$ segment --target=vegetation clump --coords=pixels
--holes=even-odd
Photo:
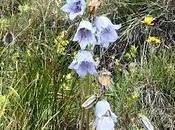
[[[80,130],[91,130],[94,126],[94,119],[96,119],[96,130],[102,130],[101,126],[111,130],[113,127],[120,130],[129,129],[127,130],[139,129],[171,130],[175,129],[175,53],[174,49],[175,37],[175,2],[172,0],[109,0],[84,0],[89,4],[83,3],[77,3],[79,13],[73,13],[65,8],[66,0],[1,0],[0,5],[0,130],[71,130],[75,129]],[[77,69],[77,64],[71,61],[77,61],[79,64],[82,59],[86,59],[89,62],[94,62],[92,67],[90,63],[86,67],[87,71]],[[106,22],[112,27],[107,31],[112,33],[106,40],[102,33]],[[101,108],[97,106],[101,103],[109,112],[102,114],[107,117],[98,118]],[[90,39],[79,39],[80,32],[88,32]],[[84,55],[77,60],[75,57],[81,53],[90,55]],[[89,41],[95,43],[99,40],[99,44],[89,44]],[[100,29],[94,31],[95,25]],[[80,26],[81,21],[87,23]],[[88,75],[90,74],[96,75],[93,77]],[[106,125],[103,119],[107,119]],[[70,70],[69,68],[76,70],[74,71]],[[85,108],[91,108],[86,111]],[[110,128],[107,126],[111,123]],[[92,111],[95,107],[95,112]],[[83,77],[81,80],[79,76]]]

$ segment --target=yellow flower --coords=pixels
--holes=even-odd
[[[161,43],[160,39],[157,37],[151,36],[150,35],[146,41],[150,44],[153,45],[157,45]]]
[[[144,20],[141,22],[144,23],[144,24],[149,26],[154,25],[153,20],[155,19],[151,16],[145,16]]]
[[[136,92],[135,91],[132,95],[132,99],[137,99],[139,96],[140,95]]]

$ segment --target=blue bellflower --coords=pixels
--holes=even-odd
[[[115,125],[111,117],[104,116],[104,117],[96,119],[95,124],[95,126],[96,130],[116,130],[114,129]]]
[[[107,17],[103,16],[98,16],[100,17],[97,17],[95,21],[95,25],[97,30],[97,35],[98,43],[103,47],[108,48],[109,44],[115,42],[119,37],[116,31],[118,29],[122,26],[120,25],[116,25],[112,24],[112,22]]]
[[[92,54],[88,51],[80,50],[77,55],[76,60],[75,58],[71,64],[70,63],[69,69],[71,69],[75,70],[77,74],[81,77],[83,77],[87,75],[87,74],[91,74],[93,75],[97,74],[96,67],[97,65],[93,58]]]
[[[95,107],[95,115],[96,117],[95,122],[95,126],[96,130],[114,130],[115,123],[117,123],[117,117],[111,110],[110,104],[105,100],[100,100],[102,101],[98,101]]]
[[[81,49],[82,49],[84,50],[88,44],[89,46],[90,44],[94,46],[96,43],[96,39],[94,34],[95,32],[95,30],[92,25],[89,21],[81,21],[78,28],[73,40],[73,41],[77,41],[80,45]]]
[[[86,7],[86,4],[85,0],[67,0],[67,2],[61,9],[65,12],[69,14],[69,18],[72,20],[78,16],[79,15],[83,15],[84,12]]]
[[[106,114],[107,111],[111,111],[110,104],[105,100],[100,100],[102,101],[98,101],[95,107],[95,115],[97,118],[101,118],[102,116]]]

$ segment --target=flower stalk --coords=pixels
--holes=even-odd
[[[93,90],[91,81],[91,77],[88,75],[93,75],[97,79],[99,83],[99,87],[100,91],[99,94],[92,96],[81,105],[86,109],[92,108],[94,104],[96,104],[95,109],[95,130],[114,130],[115,123],[117,122],[117,116],[113,113],[109,104],[106,100],[102,100],[100,99],[111,86],[112,76],[110,72],[104,68],[102,71],[96,70],[99,66],[93,58],[93,50],[96,45],[100,46],[100,50],[108,49],[109,46],[116,41],[119,37],[116,30],[120,29],[121,25],[116,25],[112,23],[110,19],[105,16],[101,15],[102,16],[96,16],[97,10],[101,3],[101,0],[90,0],[88,6],[88,10],[89,20],[82,20],[80,23],[73,39],[74,42],[78,42],[81,50],[79,50],[75,58],[70,65],[68,69],[73,69],[78,75],[81,79],[82,78],[88,77],[88,85],[82,89],[82,93],[81,98],[86,97],[91,94],[92,90]],[[78,17],[83,15],[86,7],[86,2],[83,0],[67,0],[67,2],[62,8],[63,11],[69,14],[70,21]],[[82,112],[81,121],[79,130],[85,130],[83,129],[89,130],[90,114],[89,110],[85,111],[85,113],[83,108]],[[100,57],[104,55],[103,51]]]

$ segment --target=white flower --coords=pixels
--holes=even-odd
[[[107,111],[110,111],[111,112],[110,104],[105,100],[100,100],[102,101],[98,101],[95,108],[95,114],[96,118],[100,118],[104,115],[105,115]]]
[[[96,119],[95,126],[96,130],[114,130],[114,125],[115,127],[113,119],[111,117],[103,116],[105,117],[98,118]]]
[[[105,100],[100,100],[102,101],[98,101],[95,108],[95,117],[96,115],[95,126],[96,130],[114,130],[115,123],[117,123],[117,116],[111,111],[110,104]]]

